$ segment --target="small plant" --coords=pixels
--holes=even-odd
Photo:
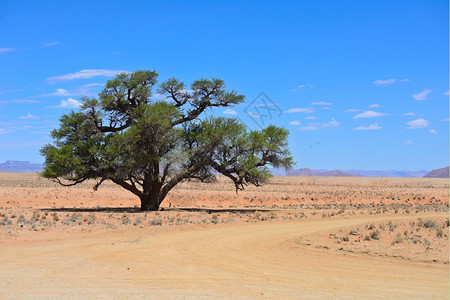
[[[365,235],[364,238],[365,241],[370,241],[371,239],[372,238],[368,235]]]
[[[349,236],[344,236],[340,238],[340,241],[347,242],[349,241]]]
[[[370,234],[370,238],[375,240],[379,240],[381,236],[380,232],[377,230],[375,231]]]
[[[442,238],[443,236],[443,229],[439,226],[437,227],[436,228],[436,235],[438,238]]]
[[[149,225],[152,226],[162,226],[162,220],[158,218],[159,219],[154,219],[149,221]]]
[[[392,244],[394,245],[395,244],[402,243],[403,242],[403,238],[401,236],[397,236],[393,242]]]
[[[85,222],[89,225],[94,224],[97,218],[96,217],[94,213],[90,213],[89,215],[85,216],[84,221]]]
[[[127,214],[124,214],[121,219],[122,221],[122,225],[127,225],[131,223],[131,221]]]

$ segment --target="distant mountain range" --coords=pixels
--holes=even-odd
[[[449,167],[438,169],[429,172],[427,170],[409,171],[387,170],[314,170],[306,168],[303,168],[286,172],[283,170],[276,169],[272,170],[272,174],[280,176],[323,176],[346,177],[409,177],[418,178],[422,177],[437,178],[449,178]],[[31,163],[27,161],[6,161],[6,163],[0,163],[0,172],[36,173],[37,172],[41,172],[43,168],[43,164],[37,163]]]
[[[43,164],[33,164],[29,162],[25,161],[6,161],[6,163],[0,163],[0,172],[9,172],[26,173],[30,173],[41,172],[43,168]]]
[[[285,174],[288,176],[323,176],[344,177],[360,177],[363,175],[358,174],[348,173],[338,170],[330,170],[332,171],[324,170],[313,170],[305,168],[304,168],[296,170],[290,171],[289,171]]]
[[[404,177],[419,178],[424,176],[429,172],[426,170],[409,171],[389,170],[331,170],[313,170],[305,168],[301,168],[303,169],[294,170],[286,172],[282,170],[273,170],[273,174],[281,176],[285,175],[290,176],[326,176],[349,177]]]
[[[428,178],[449,178],[449,167],[444,167],[446,168],[435,169],[431,171],[423,177]]]

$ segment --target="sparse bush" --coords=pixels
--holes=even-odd
[[[159,219],[154,219],[149,221],[149,225],[152,226],[162,226],[162,220],[158,218]]]
[[[375,240],[379,240],[381,236],[380,232],[377,230],[375,231],[370,234],[370,238]]]

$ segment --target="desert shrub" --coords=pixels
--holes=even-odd
[[[375,229],[375,225],[374,224],[370,224],[368,227],[369,230]]]
[[[127,214],[124,214],[121,219],[122,220],[122,224],[125,225],[127,225],[131,223],[131,219],[129,218]]]
[[[401,243],[403,242],[403,238],[401,236],[397,236],[394,240],[392,244],[396,244]]]
[[[364,238],[365,241],[370,241],[371,239],[372,238],[368,235],[365,235]]]
[[[56,222],[60,220],[60,219],[57,213],[55,212],[53,212],[52,215],[54,221]]]
[[[97,218],[96,217],[94,213],[90,213],[90,214],[84,217],[84,222],[85,222],[89,225],[93,224],[95,223]]]
[[[431,220],[427,220],[423,225],[424,228],[430,228],[428,229],[435,228],[436,228],[436,224],[435,222]]]
[[[142,219],[141,218],[137,218],[133,223],[134,226],[136,226],[142,223]]]
[[[436,235],[438,238],[442,238],[443,236],[443,229],[439,226],[437,227],[436,228]]]
[[[344,236],[340,238],[340,241],[347,242],[349,241],[349,236]]]
[[[158,218],[159,219],[154,219],[149,221],[149,225],[152,226],[162,226],[162,220]]]
[[[375,240],[379,240],[381,236],[380,232],[377,230],[375,231],[370,234],[370,238]]]

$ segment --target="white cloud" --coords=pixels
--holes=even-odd
[[[27,114],[27,115],[19,117],[19,119],[39,119],[39,117],[35,116],[30,113]]]
[[[0,54],[14,51],[16,50],[13,48],[0,48]]]
[[[262,115],[260,113],[248,112],[247,111],[247,115],[251,116],[252,117],[261,117]]]
[[[299,127],[298,130],[303,131],[312,131],[320,129],[320,127],[319,126],[315,126],[311,125],[312,126]]]
[[[312,102],[311,105],[315,105],[328,106],[333,104],[329,102],[328,102],[321,101],[317,102]]]
[[[308,87],[311,88],[315,87],[311,84],[305,83],[307,84],[302,84],[298,85],[296,89],[292,89],[289,91],[293,92],[297,92],[299,88],[300,89]]]
[[[55,42],[45,43],[44,46],[47,47],[51,47],[56,45],[60,43],[57,41],[53,41]]]
[[[367,107],[372,108],[377,108],[381,106],[378,104],[372,104]]]
[[[415,113],[411,112],[406,113],[402,114],[404,116],[415,116]]]
[[[359,109],[349,109],[344,112],[357,112],[362,110]]]
[[[438,133],[435,129],[431,129],[430,132],[432,134],[437,134]]]
[[[385,116],[386,114],[384,113],[372,111],[365,111],[365,112],[358,114],[353,117],[353,119],[365,118],[369,118]]]
[[[381,80],[377,80],[373,82],[373,84],[378,85],[388,85],[393,84],[397,82],[409,82],[410,80],[408,78],[402,79],[401,80],[393,78],[394,79]]]
[[[433,91],[430,89],[425,89],[421,92],[416,94],[413,94],[412,97],[416,100],[426,100],[427,95]]]
[[[52,107],[55,108],[79,108],[81,105],[82,104],[78,101],[74,99],[70,98],[69,98],[66,100],[62,99],[60,105]]]
[[[449,122],[449,118],[447,118],[441,121],[448,122]]]
[[[373,123],[375,124],[372,124],[368,126],[360,126],[353,129],[355,130],[380,130],[381,128],[377,123]]]
[[[310,117],[306,117],[303,119],[310,120],[314,120],[319,118],[314,116],[308,116]]]
[[[408,125],[407,129],[414,129],[423,128],[428,126],[430,122],[424,119],[418,119],[405,123]]]
[[[59,97],[78,96],[90,96],[95,94],[91,91],[95,88],[100,86],[104,86],[104,84],[96,83],[93,83],[89,84],[83,85],[80,87],[76,88],[69,90],[68,90],[61,88],[56,89],[54,93],[45,94],[34,96],[35,97],[44,97],[55,96]]]
[[[313,110],[309,108],[292,108],[285,111],[288,113],[309,113],[313,112]]]
[[[409,140],[407,140],[403,143],[408,145],[413,144],[413,141]]]
[[[293,126],[302,124],[298,121],[291,121],[290,120],[289,125],[293,125]]]
[[[330,107],[322,107],[323,110],[330,110],[332,108]]]
[[[41,101],[32,100],[26,99],[15,99],[13,100],[0,100],[0,104],[4,104],[17,103],[41,103]]]
[[[223,110],[223,114],[230,115],[237,115],[237,112],[234,110],[229,108],[227,109],[224,111]]]
[[[298,130],[305,131],[309,131],[318,130],[323,128],[327,128],[336,127],[340,125],[340,123],[334,119],[327,123],[313,123],[308,126],[300,127],[299,126]]]
[[[330,122],[323,124],[322,123],[322,127],[336,127],[340,125],[340,123],[334,119],[333,118]]]
[[[0,136],[2,134],[6,134],[7,132],[8,131],[2,128],[0,128]]]
[[[446,90],[448,91],[442,93],[442,95],[444,95],[449,96],[450,94],[450,90]]]
[[[128,71],[118,70],[93,69],[86,69],[74,73],[70,73],[58,76],[52,77],[45,79],[50,83],[54,83],[60,81],[72,80],[77,79],[86,79],[94,77],[102,76],[109,77],[114,76],[120,73],[129,73]]]
[[[378,85],[389,85],[394,83],[398,81],[398,79],[388,79],[386,80],[377,80],[373,82],[373,84]]]

